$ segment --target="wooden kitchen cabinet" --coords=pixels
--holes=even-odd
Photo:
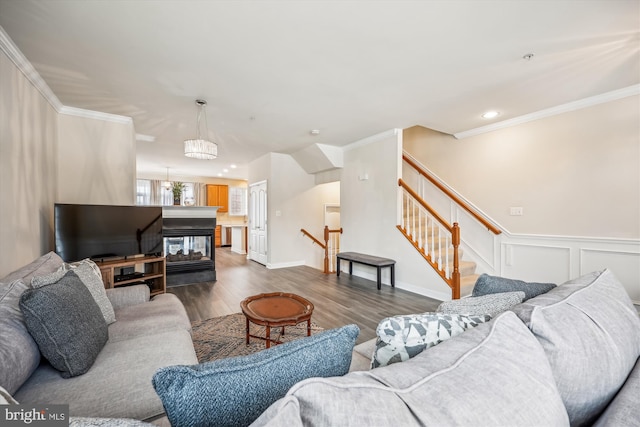
[[[207,206],[219,206],[218,212],[224,213],[228,212],[229,198],[229,194],[228,185],[207,184]]]
[[[222,228],[219,224],[215,229],[215,247],[221,247],[222,245],[221,227]]]

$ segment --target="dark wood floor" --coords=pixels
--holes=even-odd
[[[376,337],[375,328],[382,318],[394,315],[435,311],[440,301],[388,286],[383,285],[382,290],[378,291],[375,282],[342,273],[339,279],[335,274],[325,275],[319,270],[305,266],[277,269],[269,269],[257,263],[247,260],[246,256],[232,253],[229,248],[216,248],[216,265],[217,281],[168,288],[167,291],[177,295],[183,303],[191,320],[200,320],[240,312],[240,302],[248,296],[261,293],[278,291],[295,293],[309,299],[315,306],[312,321],[326,329],[334,328],[353,323],[358,325],[361,331],[357,343]]]

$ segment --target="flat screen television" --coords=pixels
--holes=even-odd
[[[89,258],[96,260],[131,257],[141,255],[161,255],[163,248],[162,223],[162,206],[126,206],[75,204],[55,204],[54,211],[55,245],[56,252],[65,262],[71,262]]]

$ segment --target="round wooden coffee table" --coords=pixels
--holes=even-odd
[[[276,340],[272,340],[270,336],[270,331],[271,327],[282,327],[282,335],[284,335],[284,326],[294,326],[305,321],[307,322],[307,336],[311,336],[311,317],[314,307],[312,303],[301,296],[290,293],[277,292],[273,293],[265,293],[248,297],[240,303],[241,309],[246,318],[246,342],[248,345],[251,337],[266,340],[266,348],[270,348],[270,343],[279,344],[282,342]],[[263,337],[250,334],[250,322],[266,327],[266,336]]]

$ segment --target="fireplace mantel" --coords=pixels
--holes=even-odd
[[[162,206],[163,218],[217,218],[217,211],[219,207],[215,206]]]

